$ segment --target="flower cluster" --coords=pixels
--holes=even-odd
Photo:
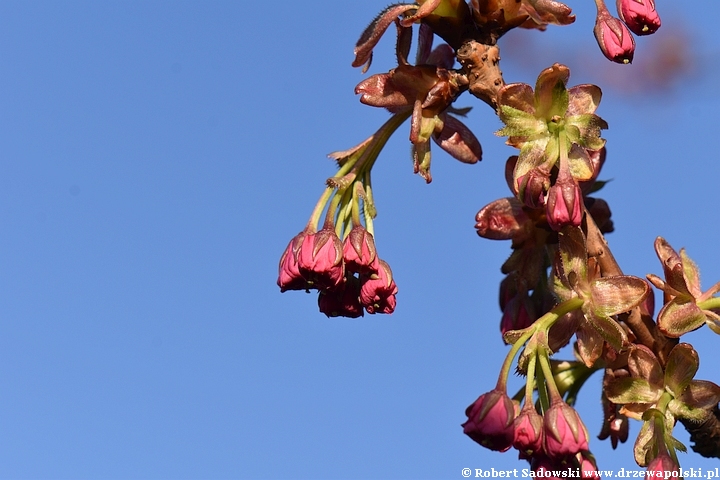
[[[564,310],[576,308],[580,303],[567,304],[553,315],[542,317],[534,330],[526,329],[525,339],[531,337],[520,360],[527,377],[523,407],[506,394],[507,375],[510,363],[524,340],[515,341],[503,367],[495,389],[480,396],[466,411],[467,420],[463,425],[464,433],[481,445],[492,450],[505,451],[512,447],[518,451],[519,458],[529,461],[533,470],[567,468],[581,468],[589,474],[597,470],[589,450],[589,434],[578,413],[561,397],[569,391],[563,388],[568,382],[560,378],[570,370],[554,371],[549,360],[549,351],[542,341],[550,324],[554,322]],[[533,394],[535,389],[538,393],[537,407]]]
[[[408,115],[396,114],[372,136],[360,144],[348,150],[330,154],[339,164],[337,175],[327,180],[328,186],[318,202],[305,229],[292,239],[280,259],[277,283],[283,293],[288,290],[318,290],[318,308],[329,317],[341,316],[356,318],[368,313],[391,313],[395,310],[397,289],[389,264],[378,256],[373,235],[373,220],[376,210],[373,199],[371,184],[371,169],[383,145]],[[318,229],[320,216],[327,209],[324,225]]]

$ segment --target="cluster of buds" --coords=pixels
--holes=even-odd
[[[329,317],[343,316],[353,318],[363,316],[365,311],[369,313],[392,313],[395,308],[398,289],[389,265],[377,255],[373,233],[373,220],[376,214],[371,185],[371,169],[384,144],[407,116],[396,114],[371,137],[351,149],[330,154],[338,163],[339,169],[335,176],[327,180],[327,187],[317,204],[305,229],[292,239],[280,259],[277,283],[282,292],[289,290],[318,290],[318,308]],[[318,229],[320,216],[327,210],[323,227]]]
[[[581,382],[568,380],[569,369],[554,369],[549,360],[549,350],[545,345],[547,330],[564,312],[581,306],[579,302],[566,305],[539,320],[532,328],[526,328],[520,338],[515,337],[513,345],[502,369],[495,389],[480,396],[465,412],[468,419],[463,425],[464,433],[481,445],[492,450],[506,451],[512,447],[518,451],[519,458],[527,460],[535,471],[544,470],[581,469],[584,478],[596,475],[596,466],[589,450],[589,434],[577,411],[562,398],[569,393],[567,385]],[[527,344],[518,364],[518,369],[527,375],[523,405],[506,394],[507,375],[514,356],[528,338]],[[537,407],[533,397],[536,389],[538,393]]]
[[[655,0],[617,0],[617,11],[619,18],[615,17],[610,13],[603,0],[596,0],[597,12],[594,34],[602,52],[609,60],[624,64],[631,63],[634,55],[635,43],[633,33],[640,36],[653,34],[661,25],[661,20],[655,8]]]
[[[319,291],[318,303],[320,311],[329,317],[342,316],[353,318],[363,316],[364,310],[370,313],[391,313],[395,310],[397,289],[389,265],[377,256],[372,235],[362,226],[355,226],[342,242],[331,225],[327,225],[315,233],[305,230],[292,239],[280,259],[278,285],[282,291],[315,289]]]

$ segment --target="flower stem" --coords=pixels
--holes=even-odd
[[[551,366],[550,366],[548,353],[545,348],[541,348],[537,353],[538,360],[546,380],[551,403],[554,403],[558,401],[563,401],[553,377]]]
[[[714,297],[707,300],[698,303],[697,305],[700,309],[704,310],[708,310],[720,308],[720,297]]]
[[[310,233],[315,233],[317,230],[317,226],[321,215],[326,205],[332,194],[335,189],[334,187],[326,187],[325,191],[324,191],[319,200],[314,208],[305,230]]]
[[[532,326],[528,328],[512,346],[506,357],[501,369],[497,384],[497,389],[504,391],[506,388],[507,380],[511,366],[515,356],[523,345],[534,335],[538,332],[546,332],[557,319],[568,313],[581,307],[585,301],[577,297],[568,300],[560,304],[534,322]]]

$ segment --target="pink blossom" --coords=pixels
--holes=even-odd
[[[306,279],[301,274],[299,270],[297,255],[306,236],[306,232],[301,232],[291,240],[281,257],[279,265],[279,273],[277,283],[283,293],[288,290],[306,290],[310,287]]]
[[[526,404],[514,421],[514,436],[513,447],[517,449],[520,453],[520,458],[530,458],[537,455],[542,452],[543,434],[543,418],[537,412],[532,404]]]
[[[596,39],[601,50],[608,59],[617,63],[631,63],[633,58],[635,47],[635,42],[633,36],[625,25],[618,19],[610,15],[605,8],[597,17],[594,32]]]
[[[377,273],[379,268],[379,259],[376,253],[375,243],[372,235],[363,226],[356,226],[349,233],[344,242],[343,255],[346,269],[351,272],[366,274],[370,274]]]
[[[396,296],[398,289],[392,277],[392,273],[388,264],[384,260],[379,260],[380,267],[377,274],[361,277],[360,302],[370,314],[378,313],[382,313],[386,314],[393,313],[396,305]]]
[[[588,434],[586,428],[576,411],[562,400],[558,400],[553,402],[549,409],[545,412],[544,419],[544,451],[551,458],[559,460],[569,456],[573,456],[582,451],[588,450]]]
[[[620,17],[630,30],[637,35],[648,35],[653,33],[658,30],[661,25],[661,20],[655,8],[655,4],[654,0],[617,0],[617,10]]]
[[[340,285],[344,279],[343,247],[341,242],[331,227],[326,227],[314,234],[307,235],[304,240],[297,255],[298,270],[307,281],[310,287],[320,290],[334,289]]]
[[[654,472],[654,476],[646,475],[647,477],[654,478],[669,478],[665,472],[674,472],[679,470],[679,467],[668,454],[667,452],[661,452],[658,456],[649,463],[647,467],[647,472]],[[672,474],[669,475],[672,479]]]
[[[356,318],[364,315],[363,307],[359,301],[360,284],[358,279],[351,275],[346,277],[345,283],[333,290],[323,291],[319,292],[318,301],[319,311],[330,317],[340,317]]]
[[[515,408],[512,401],[505,392],[493,390],[482,395],[466,409],[467,420],[463,425],[464,433],[481,445],[495,451],[507,451],[513,443],[515,435],[514,426]]]
[[[576,181],[570,176],[563,179],[558,178],[557,182],[549,189],[546,206],[546,213],[548,223],[553,230],[558,231],[563,227],[569,225],[574,226],[578,226],[582,223],[583,210],[582,193]]]

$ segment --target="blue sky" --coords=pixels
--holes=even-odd
[[[0,456],[1,478],[460,478],[461,468],[518,468],[514,454],[489,453],[461,434],[465,407],[494,384],[505,350],[498,332],[497,287],[509,244],[479,239],[473,229],[475,212],[494,199],[509,195],[501,173],[511,149],[491,133],[501,126],[490,110],[468,96],[457,103],[476,106],[467,121],[484,146],[482,163],[462,165],[436,149],[431,186],[412,174],[406,125],[390,142],[375,167],[376,241],[381,256],[391,264],[400,291],[395,315],[332,320],[317,312],[316,297],[299,292],[278,293],[277,260],[290,239],[303,227],[334,166],[325,154],[357,144],[388,118],[384,111],[360,105],[352,89],[365,76],[350,66],[355,39],[385,2],[318,2],[8,1],[0,3]],[[656,38],[639,39],[635,66],[615,67],[603,59],[592,38],[594,6],[589,2],[570,2],[580,17],[575,25],[529,36],[513,32],[504,40],[520,57],[502,56],[506,81],[534,83],[539,70],[558,60],[569,63],[572,83],[597,82],[606,92],[598,113],[608,121],[608,162],[601,177],[613,179],[600,195],[611,204],[616,230],[608,239],[625,272],[640,276],[661,271],[651,245],[660,234],[678,248],[684,246],[700,266],[706,287],[720,279],[720,251],[717,247],[717,97],[719,40],[714,32],[720,7],[716,2],[693,3],[700,15],[658,1],[664,23]],[[661,38],[681,46],[687,40],[692,69],[675,72],[675,84],[657,92],[637,65]],[[705,330],[688,335],[701,354],[700,377],[720,382],[714,366],[719,339]],[[580,395],[580,410],[594,439],[600,427],[598,376]],[[629,444],[614,452],[595,438],[590,444],[603,469],[634,468]],[[392,38],[380,42],[371,74],[392,68]],[[714,467],[716,463],[691,454],[681,459],[683,467]],[[628,80],[618,68],[636,69]]]

